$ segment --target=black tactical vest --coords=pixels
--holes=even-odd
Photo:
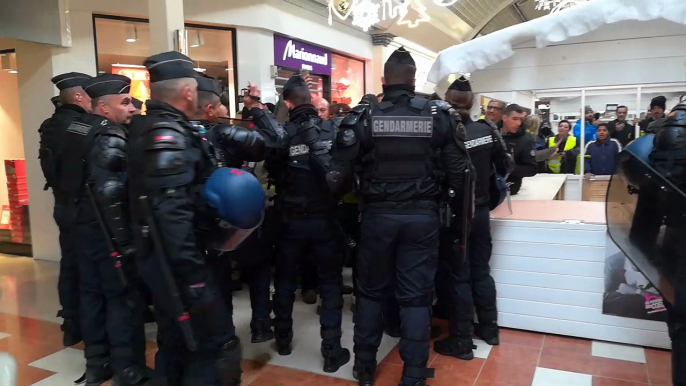
[[[85,114],[78,120],[74,120],[70,126],[66,129],[62,146],[62,153],[59,166],[61,171],[58,183],[58,190],[64,192],[70,197],[77,198],[82,197],[84,186],[88,178],[88,171],[86,159],[94,143],[95,136],[101,128],[107,125],[108,121],[106,118],[89,114]]]
[[[318,214],[328,213],[335,205],[336,201],[328,189],[323,176],[313,169],[311,165],[311,156],[309,146],[304,141],[300,133],[313,127],[319,132],[319,140],[329,143],[331,147],[335,146],[336,129],[330,120],[321,121],[318,117],[313,117],[300,124],[288,123],[285,128],[290,139],[288,147],[288,156],[287,167],[277,183],[278,205],[280,209],[297,213]]]
[[[66,130],[72,125],[72,122],[80,122],[81,118],[86,111],[75,105],[66,105],[57,109],[53,116],[42,124],[39,130],[40,138],[39,158],[42,170],[46,180],[45,191],[49,186],[52,190],[56,197],[65,197],[65,192],[60,191],[60,186],[59,182],[62,178],[61,173],[63,169],[62,162],[63,147]]]
[[[431,106],[428,100],[413,97],[406,106],[396,106],[389,102],[383,102],[373,105],[369,119],[368,128],[373,150],[363,158],[363,174],[361,192],[366,204],[379,202],[437,201],[440,191],[437,179],[437,155],[431,144],[435,120],[433,115],[438,112],[435,106]]]

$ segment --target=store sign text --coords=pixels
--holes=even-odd
[[[283,56],[284,61],[288,58],[293,58],[295,59],[322,65],[328,65],[328,54],[320,55],[313,53],[307,52],[304,48],[298,49],[293,41],[294,40],[289,40],[284,51]]]
[[[331,75],[331,65],[330,61],[331,55],[329,51],[291,39],[275,35],[274,38],[274,57],[275,65],[296,70],[308,70],[314,74],[327,75]]]

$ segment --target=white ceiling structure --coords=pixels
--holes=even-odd
[[[409,12],[406,18],[410,20],[415,20],[420,17],[417,3],[426,7],[425,13],[430,17],[430,21],[421,23],[415,28],[410,28],[406,25],[397,25],[397,19],[384,21],[375,24],[369,33],[387,33],[404,38],[420,45],[432,51],[437,52],[454,45],[521,23],[546,15],[549,11],[537,11],[535,0],[457,0],[454,4],[447,7],[438,5],[432,0],[419,0],[411,5]],[[283,0],[328,17],[327,7],[330,0]],[[333,0],[335,5],[340,1],[353,1],[351,0]],[[375,3],[380,4],[383,0],[371,0]],[[350,18],[342,23],[350,24]],[[343,22],[334,17],[334,22]]]

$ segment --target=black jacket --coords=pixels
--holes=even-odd
[[[515,167],[507,181],[512,183],[511,188],[511,194],[517,194],[521,187],[523,177],[530,177],[537,174],[537,169],[535,143],[535,139],[531,136],[525,133],[522,127],[517,133],[508,133],[503,135],[503,139],[507,147],[508,152],[513,156],[515,163]]]
[[[208,143],[182,112],[165,103],[148,100],[146,115],[135,116],[130,124],[128,150],[129,195],[135,242],[140,255],[152,254],[154,248],[149,239],[143,237],[142,227],[148,225],[139,198],[145,195],[152,202],[156,223],[166,247],[167,258],[175,276],[179,277],[180,285],[189,285],[204,282],[210,273],[205,264],[204,251],[207,247],[205,238],[217,229],[213,227],[216,216],[210,210],[201,193],[206,179],[216,168]]]
[[[360,150],[355,162],[361,171],[362,181],[361,197],[366,208],[373,208],[377,210],[402,211],[411,211],[419,209],[436,209],[444,187],[452,188],[457,195],[452,201],[457,216],[461,213],[466,170],[471,170],[469,155],[463,143],[464,134],[451,114],[452,108],[444,101],[414,101],[415,95],[412,86],[402,85],[385,85],[384,90],[385,94],[383,102],[373,105],[374,111],[391,111],[388,116],[399,115],[409,112],[418,116],[425,113],[425,108],[433,119],[429,145],[434,155],[424,153],[426,157],[421,161],[415,157],[411,160],[386,155],[386,164],[413,163],[406,168],[399,168],[405,170],[411,167],[416,170],[420,166],[435,170],[411,181],[381,182],[374,176],[375,163],[382,162],[378,158],[379,151],[392,152],[393,144],[401,146],[406,150],[408,146],[423,146],[416,143],[424,143],[421,138],[413,143],[411,138],[392,137],[386,138],[374,136],[373,128],[368,124],[370,111],[368,107],[354,109],[341,123],[340,130],[353,129],[360,145]],[[387,142],[382,149],[376,143],[380,138]],[[437,173],[439,170],[445,177],[443,187]],[[393,168],[396,173],[398,168]]]
[[[289,119],[284,128],[287,134],[287,142],[286,146],[268,155],[266,160],[270,178],[275,184],[277,196],[276,201],[276,209],[293,216],[325,216],[330,214],[334,209],[338,201],[337,192],[332,190],[327,184],[326,173],[335,166],[332,158],[336,152],[336,128],[331,121],[324,121],[319,118],[317,111],[312,104],[304,104],[289,111]]]
[[[629,121],[624,121],[624,129],[618,132],[616,128],[618,123],[621,123],[616,119],[608,123],[608,127],[611,137],[618,140],[621,144],[624,147],[635,138],[635,128]]]
[[[475,206],[488,204],[490,197],[489,192],[491,173],[496,172],[503,176],[507,175],[512,169],[513,163],[512,158],[508,155],[507,150],[499,131],[484,120],[480,120],[476,122],[472,121],[469,115],[462,115],[462,121],[466,128],[465,147],[468,149],[471,160],[476,172],[475,191]]]

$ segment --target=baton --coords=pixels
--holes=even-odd
[[[469,219],[471,211],[472,197],[473,195],[470,169],[469,168],[464,171],[463,198],[462,206],[463,214],[461,221],[460,245],[459,243],[461,263],[467,261],[467,242],[469,234]]]
[[[171,300],[171,305],[172,311],[182,333],[188,349],[194,353],[197,349],[197,345],[193,333],[189,314],[185,310],[179,291],[168,263],[168,254],[158,229],[152,206],[147,196],[141,196],[139,199],[141,203],[148,226],[148,234],[152,239],[153,244],[156,250],[154,254],[161,271],[162,277],[166,284]]]
[[[107,244],[110,253],[110,257],[114,259],[114,267],[121,283],[125,288],[128,287],[128,281],[122,265],[122,255],[115,246],[109,228],[105,222],[103,214],[100,212],[100,208],[96,200],[92,190],[92,186],[87,183],[85,185],[87,194],[95,212],[96,218]]]

